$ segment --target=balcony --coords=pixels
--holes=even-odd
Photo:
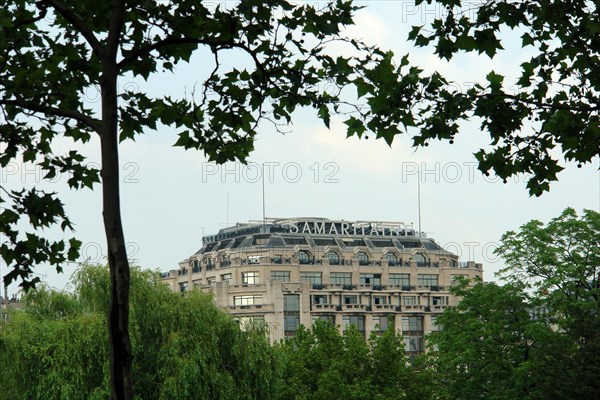
[[[312,307],[316,310],[336,310],[336,309],[338,306],[334,304],[313,304]]]
[[[343,305],[346,310],[364,310],[369,306],[362,304],[345,304]]]
[[[262,292],[266,291],[266,285],[264,284],[244,284],[240,285],[230,285],[228,286],[229,290],[229,293],[248,292]]]
[[[239,314],[246,313],[254,311],[263,313],[266,312],[274,312],[274,304],[255,304],[253,305],[232,305],[227,307],[228,311],[234,314]]]
[[[396,306],[389,304],[379,304],[371,306],[376,310],[391,310],[395,308]]]

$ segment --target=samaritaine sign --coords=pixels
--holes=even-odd
[[[411,224],[410,226],[400,222],[381,222],[359,221],[345,221],[305,219],[291,219],[283,221],[278,221],[273,225],[278,225],[284,228],[284,232],[298,234],[321,235],[362,235],[385,236],[414,236],[414,231]]]

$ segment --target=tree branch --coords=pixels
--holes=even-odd
[[[76,14],[67,6],[59,0],[44,0],[42,1],[53,8],[75,28],[85,39],[91,47],[93,52],[95,53],[98,58],[101,58],[102,46],[94,34]]]
[[[46,106],[34,103],[19,99],[9,100],[0,99],[0,105],[7,105],[19,107],[35,112],[73,119],[83,123],[100,135],[101,134],[100,121],[97,120],[91,117],[76,111],[65,109]]]
[[[119,71],[131,62],[137,59],[147,57],[153,51],[170,45],[191,44],[200,44],[212,46],[229,46],[234,45],[233,41],[221,40],[205,40],[196,38],[184,37],[176,37],[170,36],[162,40],[139,48],[133,51],[119,62],[117,66]]]
[[[479,98],[486,97],[500,97],[510,99],[519,102],[536,106],[540,108],[550,109],[555,110],[568,110],[580,112],[591,112],[600,110],[600,106],[592,107],[578,107],[560,104],[558,105],[545,103],[540,101],[526,99],[518,96],[505,93],[486,93],[475,96]]]

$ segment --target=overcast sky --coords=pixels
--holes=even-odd
[[[488,136],[479,132],[477,120],[465,125],[453,145],[437,142],[415,152],[408,136],[398,137],[390,148],[384,141],[346,139],[344,125],[334,118],[330,131],[309,112],[298,112],[289,134],[281,135],[267,125],[262,126],[248,166],[234,163],[218,166],[208,162],[202,153],[171,147],[176,139],[173,131],[164,128],[121,145],[122,185],[122,207],[125,235],[130,256],[141,266],[164,271],[177,268],[179,262],[199,249],[202,235],[215,233],[225,225],[262,219],[262,188],[258,165],[265,163],[265,201],[267,217],[322,217],[334,219],[412,222],[418,229],[417,170],[421,168],[421,210],[422,230],[444,247],[458,254],[463,261],[473,260],[484,264],[484,279],[491,280],[503,263],[492,253],[503,232],[516,229],[531,219],[549,221],[569,205],[579,212],[585,208],[600,210],[600,177],[597,160],[579,169],[570,164],[559,176],[560,182],[552,184],[551,191],[540,198],[529,197],[523,176],[504,184],[495,178],[483,177],[477,170],[473,152],[488,145]],[[504,50],[492,60],[485,56],[470,55],[458,57],[449,63],[438,60],[431,49],[415,49],[405,41],[411,25],[430,22],[443,11],[436,5],[413,6],[412,1],[363,2],[365,8],[357,13],[356,26],[349,29],[349,35],[394,51],[399,56],[410,52],[410,61],[430,72],[438,70],[466,89],[474,82],[481,82],[491,69],[510,75],[531,54],[520,49],[519,32],[506,32]],[[10,188],[38,184],[59,193],[76,227],[78,238],[83,241],[83,258],[103,263],[106,248],[102,220],[100,186],[94,191],[68,191],[65,177],[43,183],[40,172],[24,165],[12,165],[2,172],[2,184]],[[189,64],[152,79],[147,83],[123,79],[120,86],[181,97],[213,67],[206,52],[200,52]],[[63,288],[77,265],[71,264],[59,275],[42,266],[37,271],[50,286]],[[93,163],[99,160],[99,141],[92,140],[83,151]],[[89,92],[89,102],[97,101],[97,94]],[[73,146],[64,141],[64,151]],[[6,274],[6,264],[1,264],[2,274]],[[18,289],[12,284],[9,294]]]

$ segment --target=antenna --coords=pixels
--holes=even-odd
[[[0,282],[3,286],[4,290],[4,295],[3,308],[6,309],[7,309],[8,305],[8,290],[3,278],[0,272]],[[1,262],[0,264],[1,266]]]
[[[262,163],[261,166],[262,189],[262,204],[263,224],[263,228],[266,232],[266,226],[265,207],[265,190],[264,171],[264,163]]]
[[[419,237],[420,239],[422,235],[421,226],[421,205],[420,186],[420,179],[421,181],[420,174],[420,165],[418,168],[418,225],[419,233]]]

